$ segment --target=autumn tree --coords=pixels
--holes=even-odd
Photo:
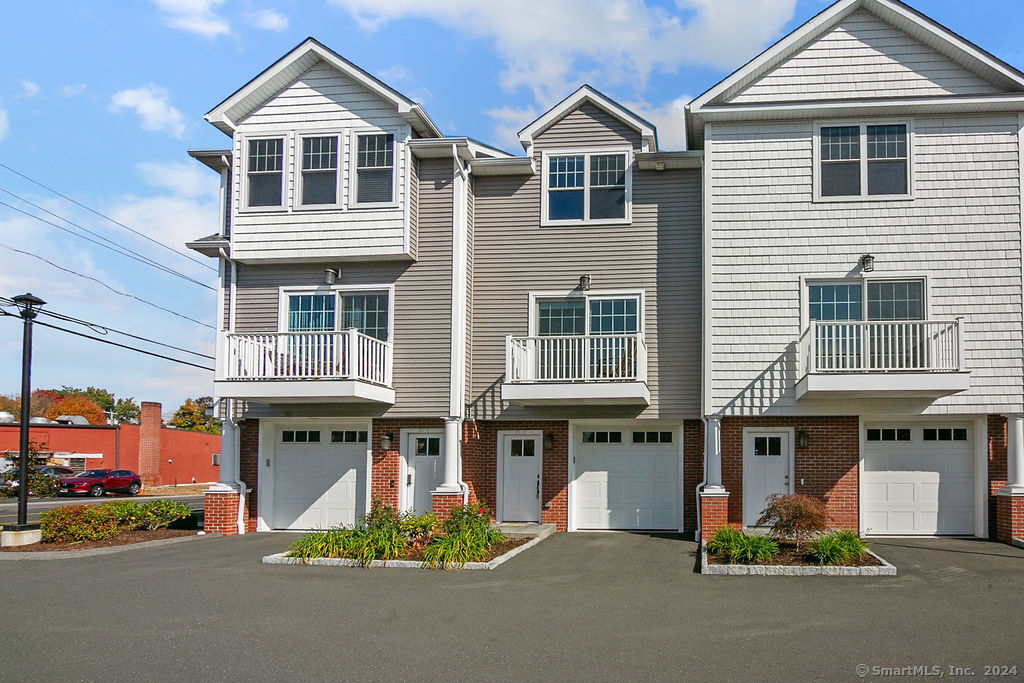
[[[83,396],[73,396],[57,400],[49,407],[44,416],[52,420],[62,415],[79,415],[86,418],[90,424],[102,425],[107,423],[106,417],[102,408],[93,401]]]
[[[185,403],[180,406],[168,424],[176,428],[215,434],[221,434],[221,426],[220,421],[206,414],[207,408],[213,408],[213,397],[200,397],[195,399],[186,399]]]

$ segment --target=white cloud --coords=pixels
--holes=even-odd
[[[134,110],[141,119],[143,129],[153,131],[166,131],[181,139],[185,129],[183,114],[170,104],[168,90],[163,87],[151,84],[139,88],[122,90],[116,93],[111,97],[111,109],[116,112],[126,108]]]
[[[217,200],[210,197],[186,197],[176,196],[140,198],[132,197],[126,198],[109,210],[109,215],[116,220],[129,226],[186,254],[185,242],[218,232]],[[213,276],[207,271],[192,272],[196,269],[183,259],[175,257],[161,248],[153,258],[194,275]],[[210,311],[197,309],[198,317],[205,317]],[[203,259],[194,253],[189,255]]]
[[[403,81],[408,80],[411,76],[410,71],[405,67],[401,65],[395,65],[376,73],[377,77],[381,80],[388,83]]]
[[[510,92],[523,86],[531,90],[540,106],[549,107],[586,79],[603,88],[619,85],[632,85],[638,94],[644,90],[649,75],[656,70],[671,71],[685,64],[706,65],[722,69],[735,68],[776,36],[793,14],[796,0],[676,0],[675,11],[647,5],[644,0],[523,0],[516,2],[481,2],[477,0],[435,0],[427,4],[419,0],[328,0],[332,4],[349,11],[364,28],[373,30],[388,22],[410,17],[427,19],[475,38],[492,41],[506,68],[501,75],[501,85]]]
[[[518,131],[537,118],[537,110],[532,107],[519,108],[513,107],[502,107],[489,110],[485,113],[495,122],[494,131],[494,138],[499,147],[514,154],[520,152],[522,148],[518,136]]]
[[[653,106],[645,101],[631,102],[624,103],[625,106],[655,125],[658,136],[658,145],[660,150],[681,150],[685,148],[684,114],[685,106],[693,97],[684,95],[658,106]]]
[[[6,111],[2,106],[2,102],[0,102],[0,140],[6,137],[10,129],[8,117]]]
[[[27,98],[32,98],[38,95],[41,89],[37,83],[23,78],[20,82],[23,89],[22,95]]]
[[[289,21],[287,17],[280,13],[272,9],[262,9],[251,12],[246,16],[247,20],[253,27],[280,32],[286,30],[289,26]]]
[[[59,90],[60,95],[67,97],[73,97],[78,95],[85,91],[86,87],[86,83],[77,83],[62,86]]]
[[[230,33],[230,25],[227,20],[217,14],[214,10],[217,6],[223,4],[224,0],[151,0],[164,15],[164,23],[169,27],[197,34],[207,38],[214,38],[220,35],[226,35]]]
[[[217,175],[197,163],[179,162],[167,162],[149,161],[136,164],[136,168],[145,183],[152,186],[168,189],[177,196],[188,197],[216,196],[219,189]]]

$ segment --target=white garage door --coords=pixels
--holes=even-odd
[[[969,535],[974,533],[974,484],[973,431],[969,424],[950,424],[917,426],[905,424],[866,425],[861,486],[861,527],[865,532],[874,535]]]
[[[577,431],[574,494],[574,526],[579,529],[679,529],[679,491],[677,431],[638,431],[636,427],[612,430],[592,431]]]
[[[352,526],[365,509],[367,443],[365,431],[318,429],[279,429],[274,458],[272,528],[298,530],[327,528],[339,525]]]

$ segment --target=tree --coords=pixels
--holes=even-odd
[[[130,423],[137,423],[139,419],[141,410],[139,404],[135,402],[133,397],[117,399],[111,414],[112,420],[115,424]]]
[[[45,417],[52,420],[62,415],[79,415],[85,417],[90,424],[102,425],[107,423],[106,417],[101,407],[91,400],[83,396],[74,396],[67,398],[63,398],[54,402],[45,413]]]
[[[83,396],[89,399],[95,403],[104,411],[109,413],[113,411],[115,407],[115,398],[114,394],[104,389],[90,386],[84,390],[64,385],[62,389],[56,392],[61,398],[67,398],[79,396]]]
[[[216,434],[221,434],[221,425],[219,420],[206,415],[206,409],[213,406],[213,397],[201,397],[194,399],[186,399],[185,403],[180,406],[168,424],[177,428]]]

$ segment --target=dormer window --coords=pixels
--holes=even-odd
[[[338,171],[338,136],[333,136],[318,136],[301,138],[302,152],[301,196],[303,205],[337,205]]]
[[[283,173],[283,158],[284,142],[282,138],[269,138],[265,139],[249,139],[248,144],[247,169],[248,207],[278,207],[282,205]]]
[[[545,200],[542,209],[542,223],[549,224],[622,223],[629,221],[631,179],[628,152],[599,152],[595,151],[567,154],[546,153],[544,157],[544,168]]]
[[[360,134],[356,136],[357,146],[356,190],[355,195],[356,203],[360,205],[369,204],[385,204],[393,202],[394,192],[394,134]]]

